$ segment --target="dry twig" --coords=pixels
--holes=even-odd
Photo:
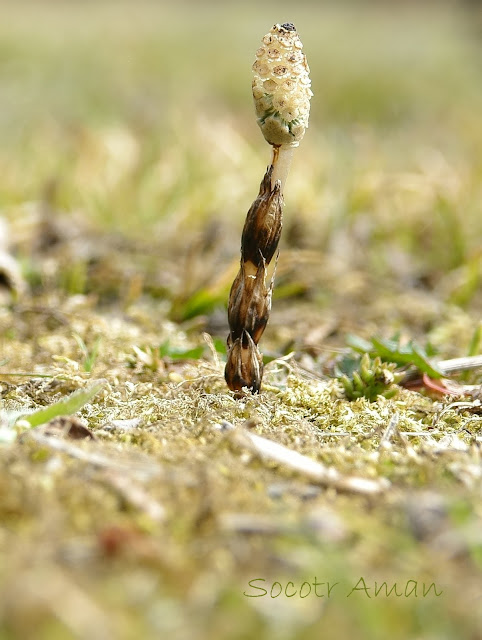
[[[242,428],[236,428],[228,422],[223,422],[221,428],[229,432],[231,438],[236,445],[250,450],[262,458],[281,464],[292,470],[301,474],[316,483],[342,491],[371,495],[382,493],[390,486],[389,481],[383,478],[376,480],[353,476],[346,476],[333,467],[328,467],[308,457],[271,440],[250,432]]]

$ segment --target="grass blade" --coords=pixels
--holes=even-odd
[[[46,423],[56,417],[64,415],[70,415],[75,413],[86,404],[101,391],[105,384],[103,380],[100,380],[87,387],[76,391],[64,398],[53,404],[34,411],[30,413],[20,414],[17,418],[17,420],[21,419],[29,423],[30,427],[36,427]]]

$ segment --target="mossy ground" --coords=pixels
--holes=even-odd
[[[166,10],[151,3],[3,3],[0,30],[0,84],[2,91],[0,169],[1,216],[9,223],[8,248],[21,265],[28,289],[15,297],[5,290],[0,309],[0,379],[2,411],[32,409],[50,404],[97,379],[105,379],[104,390],[78,413],[96,440],[74,441],[23,431],[14,443],[0,447],[0,638],[246,638],[478,638],[482,624],[481,408],[476,398],[430,396],[426,391],[402,389],[391,399],[346,401],[340,384],[328,375],[331,361],[346,348],[346,334],[400,336],[433,346],[439,358],[461,357],[474,349],[482,310],[482,124],[482,43],[477,14],[446,6],[384,11],[378,6],[331,8],[309,5],[184,5]],[[298,26],[310,62],[314,94],[310,127],[296,156],[285,194],[285,221],[271,319],[260,349],[268,356],[262,394],[238,401],[227,391],[223,378],[227,293],[238,266],[241,226],[270,156],[256,125],[250,98],[250,65],[259,40],[273,22],[290,19]],[[390,480],[390,489],[374,497],[337,492],[257,457],[218,428],[225,421],[247,428],[351,476]],[[325,586],[305,598],[261,596],[247,583],[257,577],[299,590],[302,581],[337,584],[328,599]],[[382,435],[396,414],[399,431],[385,444]],[[482,382],[480,371],[457,379],[473,386]],[[374,592],[385,581],[403,596]],[[433,581],[440,595],[422,593]]]

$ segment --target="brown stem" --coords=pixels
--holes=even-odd
[[[271,299],[273,280],[267,285],[267,268],[277,250],[282,228],[282,210],[281,181],[276,181],[272,187],[273,164],[267,170],[261,183],[259,193],[248,212],[242,234],[240,269],[231,288],[228,305],[228,319],[230,330],[228,338],[228,354],[225,372],[225,378],[229,388],[241,395],[245,386],[255,393],[259,391],[263,372],[262,357],[257,346],[267,324],[271,307]]]

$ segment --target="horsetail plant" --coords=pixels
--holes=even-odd
[[[302,49],[302,43],[293,24],[286,23],[281,25],[277,24],[263,38],[262,45],[257,51],[253,68],[254,74],[252,89],[258,123],[266,140],[273,148],[271,163],[261,183],[259,193],[248,212],[242,233],[240,269],[231,288],[228,304],[228,319],[230,330],[227,341],[228,349],[225,377],[228,387],[240,395],[245,387],[254,393],[259,392],[263,373],[263,361],[257,345],[266,327],[269,317],[274,279],[274,271],[267,286],[266,282],[268,275],[267,268],[277,251],[282,228],[283,192],[294,149],[298,146],[308,126],[311,93],[308,63]]]

